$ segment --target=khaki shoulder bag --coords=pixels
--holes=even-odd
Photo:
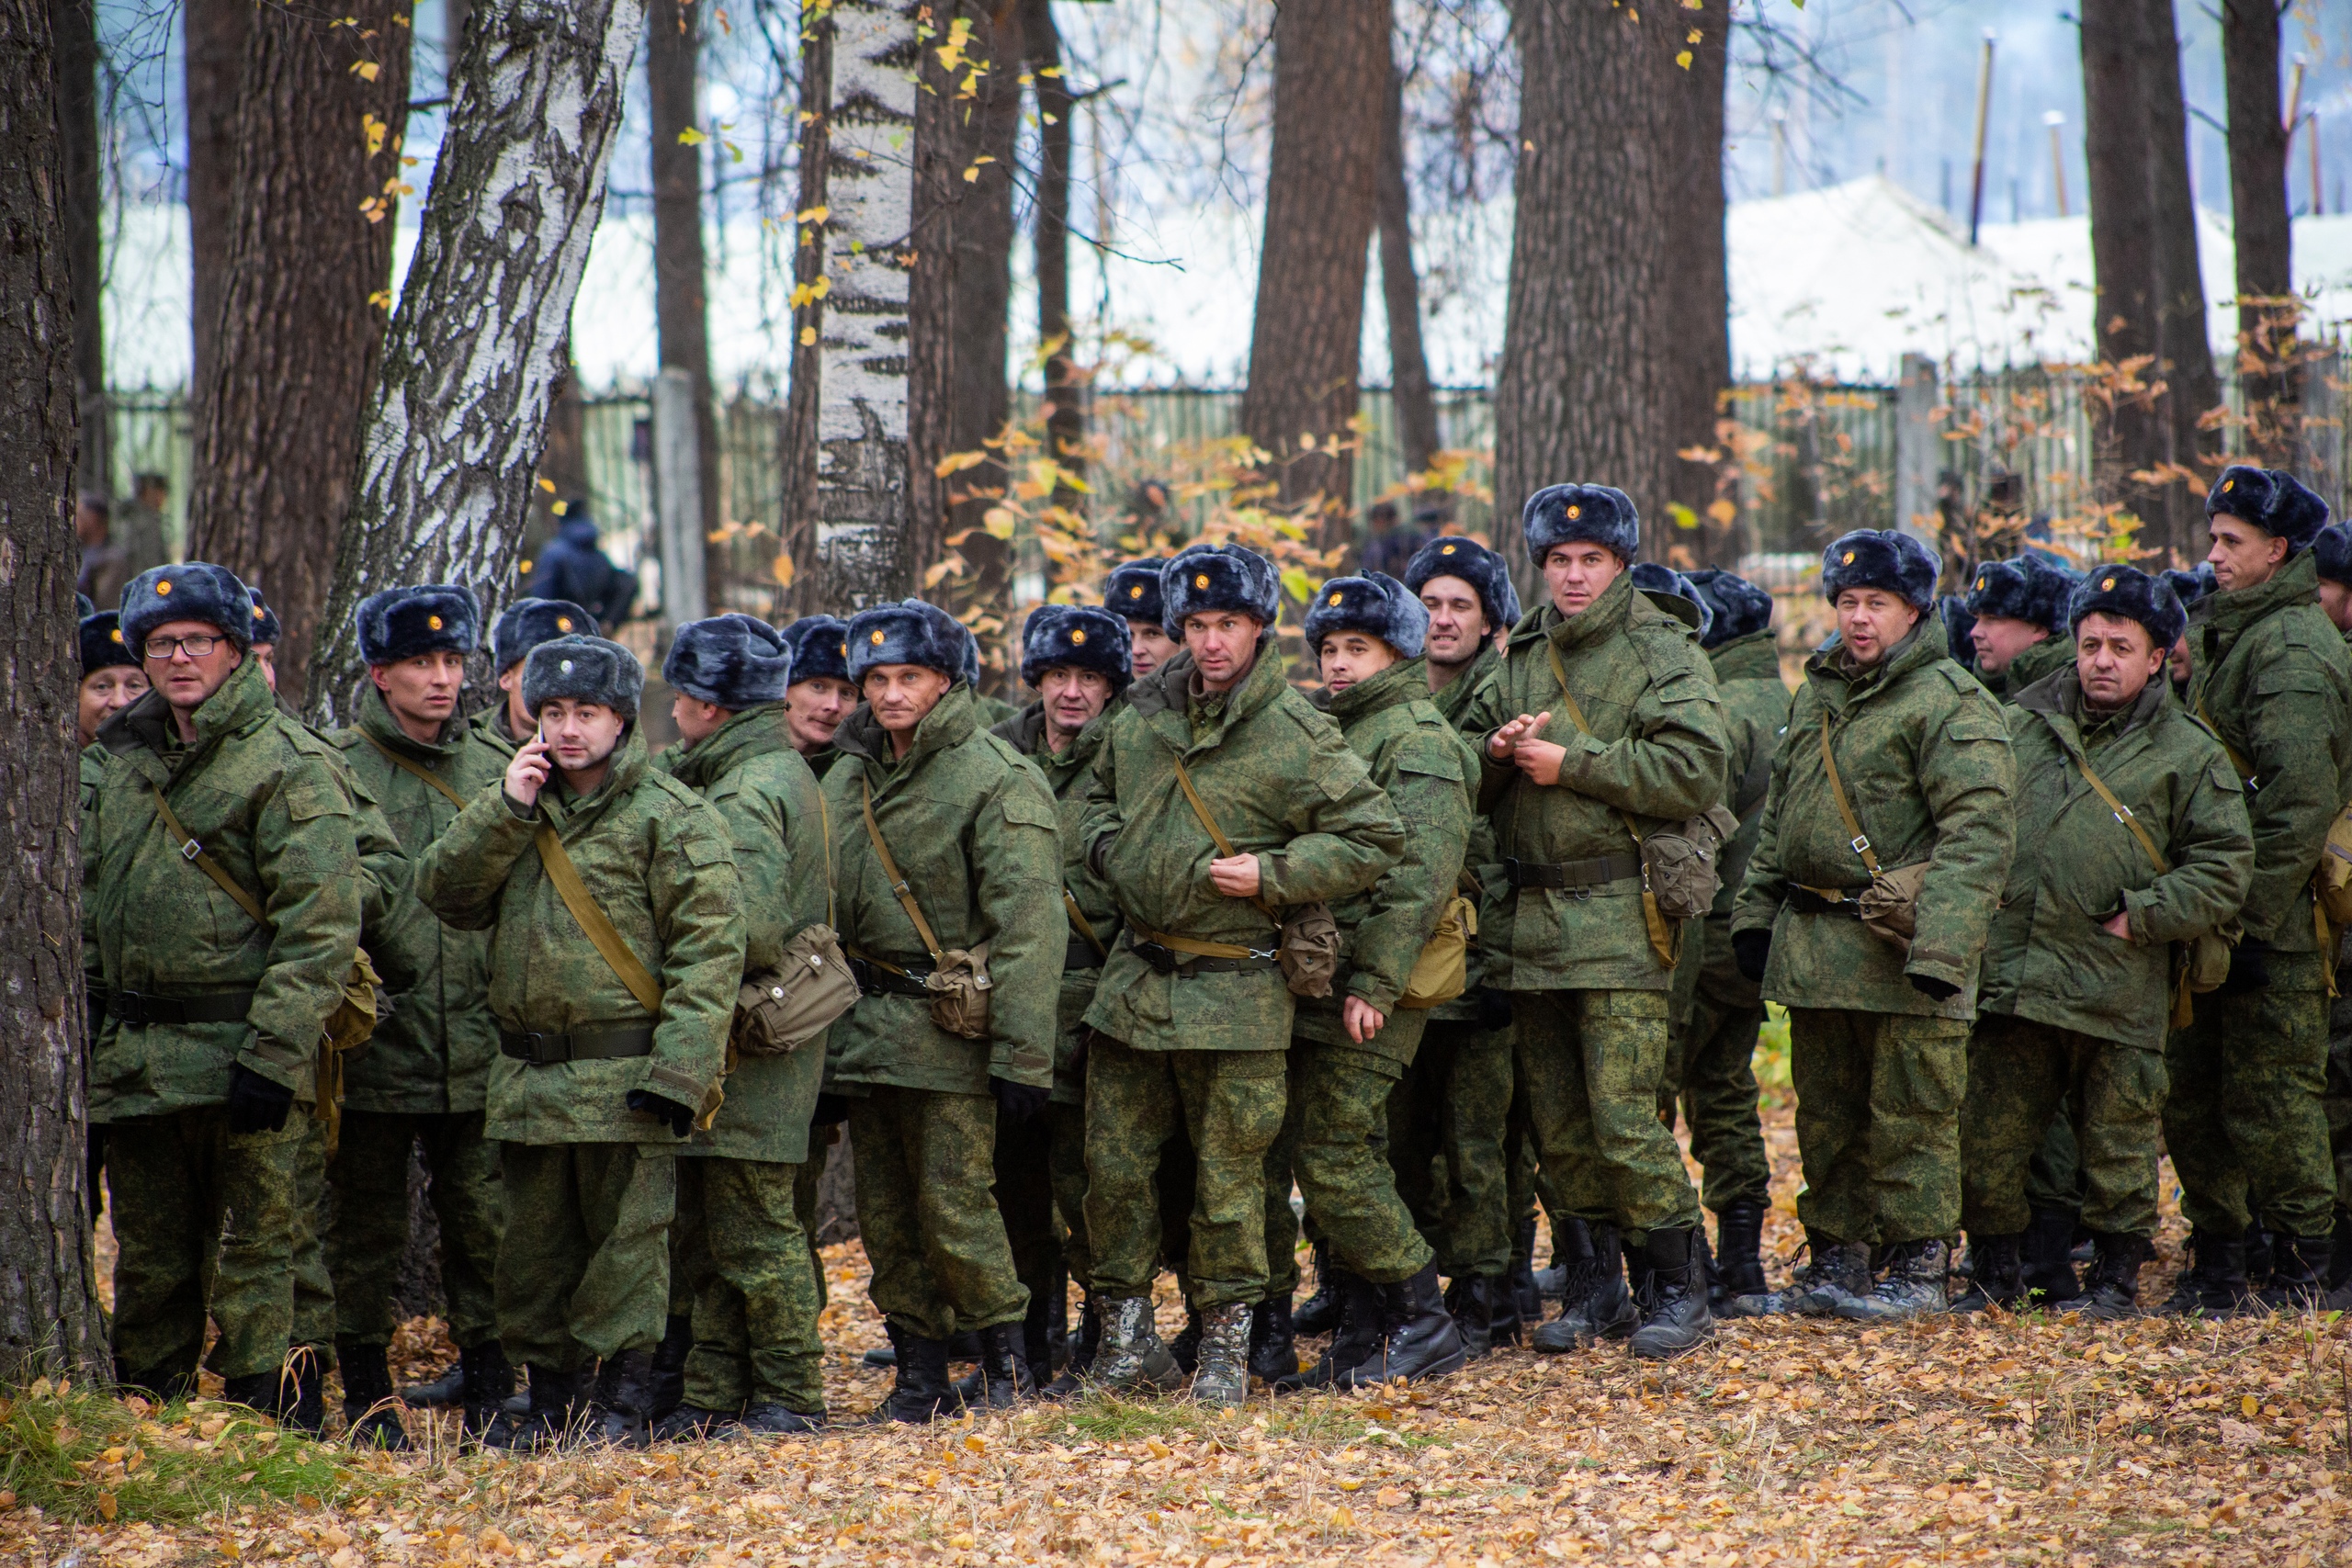
[[[1830,736],[1830,716],[1825,707],[1822,716],[1820,740],[1822,760],[1834,799],[1849,837],[1849,844],[1863,862],[1871,880],[1856,901],[1863,927],[1906,955],[1917,928],[1917,907],[1930,863],[1921,862],[1890,870],[1883,870],[1842,785],[1834,757]]]
[[[2218,931],[2208,931],[2177,947],[2171,1022],[2177,1029],[2193,1022],[2192,994],[2215,990],[2227,976],[2233,943]],[[2160,876],[2167,874],[2172,867],[2133,814],[2109,787],[2079,753],[2073,758],[2081,773],[2115,818],[2131,831]]]
[[[1445,903],[1430,938],[1417,956],[1396,1005],[1401,1010],[1424,1010],[1460,997],[1466,988],[1467,947],[1477,932],[1476,905],[1457,890]]]
[[[983,943],[971,950],[943,950],[880,832],[872,804],[870,782],[861,777],[865,829],[897,897],[933,960],[933,971],[923,980],[933,1023],[945,1032],[974,1041],[988,1038],[992,980],[987,970],[989,944]]]
[[[1310,998],[1329,998],[1338,976],[1340,942],[1336,921],[1327,902],[1317,900],[1291,907],[1286,917],[1259,894],[1249,900],[1280,928],[1277,961],[1288,991]],[[1181,757],[1170,753],[1177,779],[1191,807],[1224,858],[1234,858],[1239,852],[1217,822],[1197,791]],[[1228,944],[1196,942],[1155,934],[1152,941],[1202,956],[1249,957],[1251,950]]]
[[[828,912],[826,921],[805,927],[785,944],[775,968],[743,977],[730,1030],[730,1047],[740,1055],[757,1057],[788,1055],[815,1037],[854,1006],[862,993],[842,949],[837,932],[828,813],[820,792],[818,805],[824,841]]]

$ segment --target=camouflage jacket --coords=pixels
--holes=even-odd
[[[650,1055],[532,1065],[502,1055],[492,1066],[487,1095],[487,1136],[534,1145],[619,1141],[673,1148],[679,1142],[662,1120],[627,1109],[627,1093],[640,1088],[699,1112],[721,1075],[724,1047],[743,969],[743,899],[722,818],[691,789],[651,769],[638,726],[629,728],[603,784],[586,797],[572,797],[554,774],[526,818],[500,788],[483,792],[442,832],[418,863],[417,894],[447,925],[489,932],[489,1008],[502,1032],[554,1034],[603,1026],[652,1023],[655,1032]],[[663,992],[658,1017],[650,1017],[565,907],[533,843],[540,824],[552,826],[589,892]]]
[[[364,880],[354,828],[354,807],[331,750],[277,710],[258,662],[248,658],[196,713],[197,742],[182,745],[161,691],[152,692],[107,722],[97,741],[107,755],[83,831],[85,955],[93,1001],[121,991],[179,998],[246,990],[255,993],[242,1021],[136,1026],[107,1016],[94,1041],[89,1077],[91,1120],[109,1122],[225,1102],[234,1063],[311,1100],[321,1029],[339,1001],[361,932]],[[267,922],[259,925],[183,852],[157,807],[154,789],[163,788],[183,827],[237,885],[263,905]]]
[[[967,1094],[986,1093],[990,1077],[1042,1089],[1052,1084],[1057,998],[1069,924],[1061,904],[1058,818],[1052,795],[1038,773],[1010,744],[980,728],[970,689],[959,682],[920,721],[907,758],[895,761],[888,734],[862,703],[842,723],[834,740],[843,756],[822,781],[834,839],[840,928],[846,946],[900,968],[927,973],[933,962],[897,896],[864,826],[863,791],[869,787],[878,830],[943,950],[972,950],[987,943],[991,989],[989,1040],[963,1039],[934,1027],[924,998],[889,993],[867,996],[831,1031],[828,1080],[845,1086],[880,1084]]]
[[[829,920],[831,898],[824,807],[816,779],[788,742],[780,703],[743,709],[692,748],[673,744],[661,754],[654,766],[698,793],[723,818],[741,889],[746,941],[742,971],[745,976],[776,968],[785,943],[808,925]],[[822,1034],[784,1056],[737,1056],[726,1079],[724,1102],[710,1129],[698,1131],[681,1152],[796,1165],[808,1158],[808,1131],[827,1054]]]
[[[1220,852],[1180,789],[1173,763],[1179,756],[1236,850],[1259,856],[1262,901],[1278,908],[1363,893],[1396,862],[1404,851],[1403,823],[1337,728],[1287,683],[1274,636],[1261,635],[1251,671],[1227,694],[1193,694],[1193,660],[1183,651],[1130,687],[1097,756],[1082,831],[1090,860],[1109,884],[1126,920],[1125,940],[1112,952],[1085,1021],[1136,1050],[1286,1050],[1294,1028],[1294,998],[1277,969],[1160,975],[1133,950],[1144,931],[1155,931],[1270,952],[1278,944],[1275,925],[1255,902],[1217,893],[1207,870]]]
[[[1084,1096],[1078,1050],[1085,1033],[1083,1020],[1101,976],[1102,955],[1117,942],[1122,919],[1107,884],[1086,863],[1080,832],[1093,761],[1121,700],[1116,698],[1059,753],[1046,748],[1043,704],[1035,704],[991,731],[1023,755],[1042,773],[1057,800],[1064,890],[1084,918],[1091,933],[1070,921],[1068,953],[1059,991],[1053,1099],[1061,1103],[1082,1104]]]
[[[2318,944],[2309,884],[2330,825],[2352,787],[2352,666],[2344,638],[2317,603],[2316,564],[2307,549],[2259,587],[2212,594],[2197,605],[2189,634],[2195,640],[2188,706],[2217,734],[2247,783],[2246,800],[2256,849],[2255,869],[2240,915],[2247,934],[2287,953],[2314,952]]]
[[[1293,1028],[1297,1038],[1363,1049],[1409,1066],[1430,1013],[1396,1006],[1417,959],[1459,884],[1476,814],[1472,795],[1478,774],[1476,754],[1430,701],[1424,660],[1401,660],[1338,694],[1317,693],[1311,700],[1338,724],[1348,744],[1365,762],[1373,781],[1385,793],[1406,829],[1402,856],[1371,888],[1334,902],[1333,911],[1342,940],[1342,985],[1329,998],[1299,998]],[[1343,1021],[1343,998],[1356,996],[1386,1018],[1383,1027],[1360,1048],[1349,1039]]]
[[[1768,629],[1738,638],[1708,651],[1724,710],[1729,753],[1724,802],[1740,819],[1740,829],[1719,854],[1721,887],[1706,920],[1685,924],[1682,951],[1673,976],[1671,1015],[1679,1029],[1687,1019],[1703,986],[1710,998],[1727,1005],[1754,1009],[1762,1007],[1759,988],[1719,957],[1728,950],[1730,919],[1740,884],[1758,837],[1770,772],[1787,725],[1792,696],[1781,680],[1775,636]]]
[[[2025,690],[2061,670],[2073,667],[2075,650],[2073,639],[2064,635],[2053,635],[2021,650],[2004,671],[1995,675],[1978,670],[1971,671],[1984,688],[2006,704],[2015,704]]]
[[[1484,931],[1491,910],[1511,892],[1503,877],[1491,821],[1475,809],[1476,784],[1482,774],[1471,774],[1474,811],[1464,865],[1477,885],[1476,895],[1479,907],[1480,934],[1470,942],[1465,954],[1465,988],[1462,997],[1428,1010],[1431,1021],[1457,1021],[1480,1020],[1487,1014],[1477,994],[1485,983]],[[1468,666],[1428,698],[1442,716],[1469,744],[1475,761],[1478,739],[1461,728],[1478,687],[1501,663],[1501,654],[1490,642]]]
[[[403,892],[390,913],[383,939],[373,923],[367,928],[369,950],[380,971],[394,966],[406,972],[367,1049],[345,1066],[345,1103],[353,1109],[379,1112],[420,1113],[481,1111],[499,1040],[487,1006],[487,938],[445,925],[409,891]],[[508,760],[478,739],[475,729],[460,717],[444,726],[443,739],[427,745],[407,736],[372,686],[363,696],[358,724],[328,736],[352,777],[374,796],[412,864],[459,814],[456,803],[385,756],[385,748],[431,772],[468,801],[499,785]]]
[[[2162,1050],[2169,1021],[2173,945],[2216,928],[2234,915],[2251,874],[2254,851],[2242,788],[2220,745],[2178,706],[2164,680],[2153,681],[2132,710],[2086,726],[2077,678],[2071,667],[2020,691],[2007,715],[2017,767],[2016,817],[2031,829],[2021,833],[1985,949],[1979,991],[1979,1012],[2010,1014],[2142,1048]],[[2084,777],[2086,761],[2149,836],[2172,869],[2161,875],[2145,850]],[[2130,940],[2116,939],[2101,923],[2120,910],[2129,911]]]
[[[504,693],[501,693],[497,702],[474,715],[467,721],[469,734],[476,739],[497,753],[502,761],[502,772],[505,762],[509,762],[522,743],[508,733],[505,722],[506,707]]]
[[[1931,612],[1877,665],[1856,669],[1836,641],[1808,660],[1772,776],[1758,844],[1734,909],[1733,930],[1770,929],[1774,937],[1762,995],[1785,1005],[1969,1019],[1973,1015],[1979,962],[2013,852],[2015,769],[2002,708],[1966,671],[1947,657],[1940,616]],[[1783,906],[1793,886],[1857,893],[1871,881],[1832,794],[1819,748],[1824,724],[1830,725],[1839,777],[1883,871],[1929,862],[1908,958],[1848,914],[1798,912]],[[1940,1003],[1912,987],[1905,976],[1924,976],[1962,987]]]
[[[1503,660],[1473,698],[1464,727],[1481,750],[1480,807],[1492,818],[1499,855],[1531,863],[1553,863],[1638,854],[1623,812],[1631,812],[1644,834],[1705,811],[1722,799],[1729,752],[1713,676],[1685,615],[1697,613],[1687,600],[1643,593],[1623,573],[1584,612],[1565,618],[1548,602],[1525,615],[1512,630]],[[1668,989],[1671,975],[1651,949],[1639,872],[1589,891],[1502,885],[1484,936],[1487,984],[1510,991],[1572,989]],[[1483,739],[1511,717],[1550,712],[1544,738],[1566,748],[1557,784],[1537,785],[1510,762],[1498,763],[1485,753]],[[1580,735],[1567,710],[1546,643],[1558,656],[1592,733]]]

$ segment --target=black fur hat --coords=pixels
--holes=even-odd
[[[1188,615],[1234,612],[1249,615],[1265,626],[1274,625],[1279,615],[1279,581],[1274,568],[1265,558],[1239,546],[1194,544],[1162,565],[1162,628],[1170,637],[1181,639],[1182,622]]]
[[[1702,602],[1712,613],[1712,621],[1702,636],[1702,647],[1710,649],[1770,627],[1775,603],[1770,592],[1726,570],[1709,567],[1685,574]]]
[[[950,614],[924,602],[913,599],[878,606],[857,612],[846,626],[848,681],[859,686],[868,670],[887,664],[915,664],[933,669],[957,682],[965,679],[968,633]]]
[[[211,625],[243,650],[256,638],[254,598],[242,582],[224,567],[199,561],[187,561],[154,568],[137,576],[124,589],[119,608],[119,623],[126,646],[137,652],[155,626],[185,619]]]
[[[1103,675],[1115,694],[1124,691],[1132,681],[1130,635],[1126,622],[1114,612],[1090,606],[1046,604],[1032,612],[1023,629],[1021,679],[1033,689],[1038,687],[1046,671],[1057,666],[1072,666]]]
[[[1540,568],[1549,550],[1564,544],[1589,542],[1604,546],[1630,563],[1637,555],[1640,542],[1639,521],[1634,502],[1624,492],[1612,487],[1589,484],[1558,484],[1543,488],[1528,498],[1523,510],[1522,523],[1530,558]]]
[[[977,691],[981,678],[981,660],[976,634],[958,620],[957,625],[963,635],[963,654],[959,675],[966,684]]]
[[[2172,588],[2184,608],[2193,605],[2216,591],[2218,585],[2214,568],[2210,561],[2200,561],[2192,569],[2186,570],[2168,569],[2159,573]]]
[[[1411,660],[1423,655],[1430,615],[1416,593],[1396,580],[1377,571],[1328,580],[1317,592],[1305,618],[1305,640],[1309,650],[1318,652],[1325,638],[1343,631],[1358,631],[1386,643],[1401,659]]]
[[[2307,547],[2328,521],[2329,508],[2324,500],[2286,471],[2235,465],[2225,468],[2206,499],[2206,516],[2228,514],[2289,541],[2289,558]]]
[[[1949,657],[1967,669],[1974,670],[1975,652],[1972,635],[1976,616],[1968,609],[1966,595],[1947,593],[1939,599],[1938,607],[1945,625]]]
[[[1162,558],[1126,561],[1114,570],[1102,587],[1106,609],[1125,619],[1160,626],[1164,623],[1161,573],[1167,562]]]
[[[520,687],[526,711],[535,716],[547,701],[560,699],[605,705],[633,721],[638,714],[644,683],[643,669],[628,649],[599,637],[573,634],[537,643],[528,653]]]
[[[249,587],[252,615],[252,643],[273,647],[282,639],[282,626],[274,611],[267,604],[260,587]]]
[[[1702,646],[1706,646],[1713,617],[1713,607],[1685,575],[1668,567],[1651,562],[1637,562],[1630,570],[1635,587],[1649,592],[1682,598],[1697,608],[1700,619],[1698,626]]]
[[[2338,524],[2320,530],[2312,544],[2316,568],[2321,578],[2352,587],[2352,525]]]
[[[1836,541],[1823,554],[1822,596],[1834,604],[1839,592],[1849,588],[1870,588],[1895,593],[1923,614],[1932,606],[1939,570],[1936,559],[1919,541],[1897,530],[1860,530],[1851,531]]]
[[[2070,636],[2086,615],[2095,612],[2136,620],[2148,629],[2157,649],[2170,649],[2186,630],[2186,612],[2170,584],[2161,576],[2153,576],[2131,565],[2118,564],[2098,568],[2073,592],[2065,628]]]
[[[791,649],[768,623],[744,614],[730,613],[679,626],[662,663],[662,678],[674,691],[729,710],[741,710],[782,700],[790,682],[793,661]]]
[[[778,635],[792,656],[791,680],[795,682],[825,677],[849,682],[847,658],[847,623],[835,616],[820,614],[803,616],[783,628]]]
[[[78,624],[79,652],[82,675],[85,677],[98,670],[118,666],[141,667],[141,660],[126,642],[120,631],[119,611],[109,610],[92,614],[82,618]]]
[[[382,591],[363,600],[357,610],[357,637],[363,660],[371,665],[387,665],[434,651],[447,650],[468,656],[477,649],[480,636],[480,610],[472,592],[454,584],[426,584]]]
[[[597,636],[599,626],[593,614],[571,601],[525,597],[510,604],[498,618],[492,632],[493,662],[499,674],[511,668],[541,643],[567,636]]]
[[[1991,617],[2020,620],[2041,627],[2057,636],[2067,629],[2068,604],[2080,579],[2070,570],[2029,554],[2013,559],[1981,564],[1972,577],[1966,603],[1973,619]]]
[[[1464,536],[1442,536],[1423,546],[1408,561],[1403,581],[1417,596],[1431,579],[1452,575],[1472,587],[1478,595],[1490,635],[1515,625],[1521,615],[1519,600],[1506,563],[1498,553]]]
[[[75,617],[77,623],[87,618],[97,612],[96,604],[87,594],[76,591],[74,595]]]

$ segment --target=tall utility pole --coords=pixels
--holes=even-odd
[[[695,576],[713,591],[724,581],[724,552],[707,542],[720,525],[719,446],[711,375],[707,303],[707,272],[703,221],[703,133],[698,125],[698,73],[703,8],[692,0],[650,0],[646,28],[645,60],[650,98],[658,356],[664,377],[675,371],[688,397],[682,408],[674,397],[656,397],[656,443],[674,459],[684,457],[688,474],[669,479],[669,493],[656,493],[664,543],[664,604],[672,604],[669,532],[684,534],[675,548],[698,556]],[[661,425],[684,414],[688,429],[664,431]]]

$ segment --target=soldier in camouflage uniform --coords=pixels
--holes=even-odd
[[[2015,767],[1999,705],[1946,654],[1946,632],[1932,609],[1937,564],[1922,546],[1898,532],[1859,530],[1825,551],[1822,587],[1839,615],[1837,637],[1808,660],[1772,777],[1758,840],[1733,915],[1733,947],[1741,971],[1791,1010],[1792,1062],[1805,1188],[1798,1201],[1811,1255],[1787,1291],[1736,1300],[1740,1315],[1786,1311],[1874,1321],[1942,1310],[1951,1239],[1961,1222],[1959,1120],[1980,959],[2013,852]],[[1861,923],[1857,901],[1874,875],[1927,863],[1907,953]],[[1847,827],[1826,760],[1831,755],[1860,831]],[[1871,1248],[1884,1267],[1873,1284]]]
[[[2245,780],[2256,848],[2255,870],[2240,918],[2245,931],[2221,990],[2198,1001],[2195,1021],[2169,1039],[2165,1141],[2181,1184],[2196,1267],[2183,1272],[2167,1311],[2227,1314],[2245,1297],[2245,1236],[2251,1222],[2275,1234],[2267,1303],[2290,1307],[2317,1298],[2330,1269],[2335,1187],[2324,1101],[2327,1056],[2326,985],[2335,954],[2310,887],[2325,835],[2352,785],[2352,664],[2342,635],[2319,605],[2313,542],[2326,523],[2326,503],[2285,472],[2232,466],[2210,491],[2207,507],[2219,592],[2200,604],[2188,637],[2196,650],[2187,705],[2220,739]]]
[[[1321,664],[1326,684],[1311,700],[1334,720],[1401,818],[1411,824],[1403,856],[1370,890],[1336,902],[1345,993],[1298,1001],[1293,1027],[1284,1124],[1265,1163],[1271,1299],[1262,1312],[1280,1335],[1261,1343],[1290,1364],[1283,1382],[1351,1387],[1445,1375],[1465,1365],[1469,1349],[1443,1301],[1434,1249],[1415,1226],[1384,1149],[1392,1091],[1408,1071],[1429,1017],[1424,1008],[1404,1004],[1413,967],[1459,887],[1472,825],[1476,754],[1429,701],[1424,651],[1429,611],[1400,581],[1380,574],[1330,579],[1317,590],[1305,622],[1306,641]],[[1296,1286],[1296,1220],[1288,1200],[1294,1176],[1342,1297],[1342,1320],[1324,1359],[1300,1381],[1283,1313]]]
[[[1153,558],[1126,561],[1114,570],[1103,585],[1104,607],[1125,621],[1129,631],[1130,660],[1135,680],[1148,676],[1180,649],[1181,645],[1170,636],[1163,623],[1161,579],[1165,559]]]
[[[1094,1380],[1114,1390],[1171,1387],[1180,1374],[1153,1328],[1149,1293],[1162,1235],[1155,1188],[1165,1145],[1181,1124],[1197,1157],[1186,1269],[1204,1323],[1196,1392],[1222,1402],[1246,1393],[1251,1307],[1268,1295],[1263,1157],[1283,1124],[1284,1052],[1291,1036],[1295,1001],[1276,962],[1281,908],[1363,892],[1399,858],[1404,830],[1396,814],[1334,727],[1286,682],[1273,632],[1279,592],[1271,563],[1231,545],[1186,548],[1162,569],[1165,626],[1186,648],[1132,687],[1100,749],[1082,831],[1090,865],[1107,881],[1126,921],[1089,1009],[1086,1219],[1104,1330]],[[1187,776],[1235,852],[1227,857],[1189,800],[1179,780]]]
[[[2335,992],[2329,1003],[2328,1067],[2323,1103],[2328,1124],[2336,1189],[2331,1263],[2326,1283],[2332,1294],[2352,1284],[2352,964],[2345,961],[2348,943],[2340,936],[2335,959]],[[2340,523],[2323,530],[2313,545],[2322,607],[2340,631],[2352,638],[2352,527]]]
[[[826,1052],[822,1034],[783,1055],[735,1055],[718,1117],[680,1151],[674,1260],[691,1291],[693,1349],[684,1363],[683,1403],[658,1425],[658,1438],[700,1438],[738,1430],[764,1435],[816,1431],[826,1418],[818,1318],[821,1309],[810,1249],[795,1205],[797,1177],[810,1156],[810,1125]],[[662,665],[681,739],[657,758],[656,768],[700,793],[726,822],[738,874],[746,889],[744,980],[776,975],[787,942],[807,927],[830,919],[831,891],[825,818],[817,780],[788,742],[784,702],[792,664],[788,648],[765,622],[737,614],[681,625]]]
[[[486,1134],[503,1142],[503,1230],[495,1279],[498,1323],[508,1358],[529,1367],[528,1414],[492,1423],[485,1446],[528,1449],[559,1443],[584,1415],[592,1441],[640,1446],[650,1439],[653,1348],[664,1330],[677,1151],[696,1117],[714,1108],[745,951],[744,899],[723,818],[687,786],[651,768],[636,722],[643,672],[626,648],[572,634],[538,644],[524,661],[520,691],[539,733],[516,750],[498,789],[480,794],[436,839],[418,864],[417,896],[449,926],[489,932],[489,1006],[501,1037],[487,1091]],[[576,878],[586,925],[556,880]],[[618,943],[611,956],[588,934],[592,923]]]
[[[873,1269],[870,1292],[896,1349],[897,1384],[876,1417],[922,1423],[954,1408],[946,1374],[947,1339],[964,1330],[979,1336],[982,1402],[1001,1407],[1034,1391],[1021,1327],[1028,1306],[990,1187],[998,1123],[1027,1124],[1045,1111],[1054,1077],[1055,1003],[1067,945],[1057,809],[1044,781],[1011,745],[980,728],[962,668],[967,633],[941,609],[910,600],[862,612],[848,626],[849,671],[866,697],[835,733],[843,757],[823,781],[834,837],[841,932],[865,983],[865,998],[832,1028],[826,1078],[847,1096],[861,1233]],[[937,1024],[925,985],[944,954],[983,948],[992,987],[983,1038],[950,1033]]]
[[[503,700],[473,715],[469,723],[473,738],[500,754],[503,766],[535,733],[535,721],[524,703],[522,679],[526,659],[537,645],[568,635],[594,635],[595,619],[585,608],[567,601],[524,598],[510,604],[495,622],[492,632],[492,661]]]
[[[1464,728],[1483,738],[1480,806],[1492,818],[1510,894],[1498,902],[1484,931],[1489,982],[1511,993],[1519,1075],[1526,1092],[1536,1155],[1564,1206],[1589,1225],[1595,1252],[1578,1261],[1562,1316],[1537,1328],[1534,1347],[1557,1351],[1630,1333],[1636,1356],[1681,1355],[1711,1336],[1697,1195],[1656,1106],[1668,1055],[1671,935],[1650,905],[1638,838],[1720,806],[1728,751],[1714,682],[1695,639],[1699,607],[1683,598],[1644,593],[1629,572],[1640,535],[1631,499],[1606,485],[1548,486],[1529,498],[1521,519],[1529,554],[1543,571],[1548,599],[1513,626],[1502,661],[1474,697]],[[1623,1261],[1635,1267],[1635,1299],[1626,1297]]]
[[[2157,1219],[2157,1154],[2165,1083],[2163,1046],[2173,1008],[2174,945],[2219,928],[2234,915],[2253,867],[2253,843],[2242,788],[2220,745],[2174,702],[2162,671],[2186,619],[2170,587],[2126,564],[2098,569],[2075,593],[2069,613],[2078,665],[2014,693],[2007,716],[2017,763],[2017,819],[2025,823],[1984,953],[1962,1124],[1963,1213],[1973,1266],[1972,1286],[1953,1310],[2024,1306],[2033,1291],[2019,1257],[2030,1210],[2027,1168],[2054,1105],[2065,1104],[2086,1178],[2086,1216],[2098,1247],[2085,1314],[2099,1319],[2131,1315]]]
[[[191,561],[143,572],[124,591],[120,624],[126,644],[140,650],[153,688],[101,729],[105,762],[84,825],[85,949],[94,1010],[105,1005],[89,1063],[90,1120],[107,1126],[119,1254],[114,1325],[119,1381],[172,1397],[192,1391],[209,1314],[220,1331],[210,1358],[230,1399],[277,1414],[293,1403],[279,1375],[292,1332],[295,1160],[309,1118],[323,1022],[338,1005],[360,936],[362,890],[352,805],[329,749],[277,711],[260,665],[249,657],[250,597],[224,568]],[[190,840],[270,917],[260,925],[191,857],[164,815],[165,801]]]

